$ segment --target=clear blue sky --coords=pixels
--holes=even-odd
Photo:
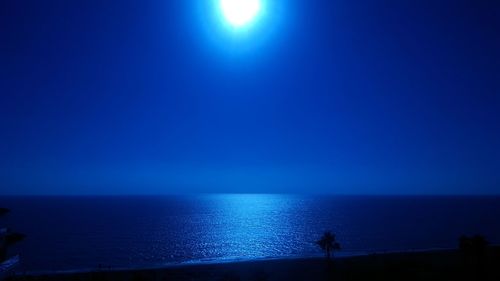
[[[0,3],[0,194],[116,194],[206,192],[263,192],[385,194],[469,194],[500,193],[500,1],[424,0],[420,1],[340,0],[271,0],[264,19],[240,35],[223,28],[215,15],[212,0],[134,1],[130,0],[42,1],[7,0]]]

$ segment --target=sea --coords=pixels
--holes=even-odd
[[[9,249],[9,255],[19,254],[21,258],[20,270],[31,272],[89,270],[100,268],[125,268],[156,267],[180,264],[222,262],[245,260],[304,257],[319,257],[323,253],[315,243],[325,231],[333,231],[342,249],[336,255],[343,256],[375,253],[457,248],[460,235],[483,234],[491,244],[500,244],[500,197],[459,196],[348,196],[258,194],[213,194],[211,195],[161,196],[6,197],[0,197],[0,207],[8,207],[12,211],[0,219],[0,225],[25,234],[27,238]]]

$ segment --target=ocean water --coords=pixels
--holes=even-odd
[[[335,232],[343,249],[339,254],[347,255],[361,253],[433,249],[438,248],[455,248],[460,234],[484,234],[491,243],[500,243],[500,197],[391,197],[268,195],[220,195],[133,197],[0,197],[0,206],[11,208],[11,213],[0,219],[0,226],[8,226],[27,235],[26,240],[13,247],[10,252],[21,254],[22,270],[33,271],[60,270],[80,270],[96,268],[100,265],[114,268],[159,266],[176,263],[180,263],[287,257],[318,256],[322,254],[314,243],[326,229]]]

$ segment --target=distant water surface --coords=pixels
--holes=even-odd
[[[0,226],[8,226],[27,235],[27,239],[10,251],[20,253],[23,261],[22,269],[32,271],[86,269],[96,267],[100,264],[106,267],[131,267],[154,266],[182,262],[214,261],[279,257],[316,256],[321,254],[314,243],[326,229],[334,231],[342,245],[344,254],[380,251],[393,251],[438,248],[455,248],[459,235],[481,233],[493,243],[500,243],[500,197],[382,197],[330,196],[266,195],[220,195],[132,197],[0,197],[0,206],[11,208],[11,213],[0,219]]]

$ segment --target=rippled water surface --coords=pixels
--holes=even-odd
[[[267,195],[201,195],[194,196],[126,197],[0,197],[0,205],[8,207],[12,210],[9,215],[0,219],[0,224],[11,227],[28,235],[26,240],[16,246],[11,252],[21,252],[24,270],[61,270],[94,268],[99,265],[115,267],[129,267],[152,266],[179,262],[321,255],[314,242],[327,228],[334,231],[343,247],[344,254],[363,252],[456,247],[458,235],[482,233],[493,243],[500,243],[500,197],[378,197]]]

